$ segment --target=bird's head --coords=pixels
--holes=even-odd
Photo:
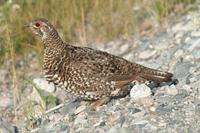
[[[45,38],[46,37],[53,31],[54,31],[54,27],[48,22],[49,21],[43,18],[38,18],[40,19],[36,19],[32,21],[27,25],[24,25],[30,28],[33,33],[34,34],[40,36],[41,38]]]

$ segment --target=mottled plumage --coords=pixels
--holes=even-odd
[[[107,98],[111,98],[126,95],[129,91],[128,86],[131,82],[136,81],[140,83],[147,82],[152,82],[159,83],[172,81],[173,74],[167,72],[163,72],[158,70],[151,69],[135,63],[130,62],[120,57],[115,56],[102,51],[96,50],[86,47],[76,47],[69,44],[63,41],[60,37],[55,29],[47,20],[43,19],[35,19],[28,25],[33,32],[41,37],[44,44],[44,68],[45,76],[47,80],[61,87],[66,89],[69,93],[72,93],[84,99],[89,100],[97,100]]]

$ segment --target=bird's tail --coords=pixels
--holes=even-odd
[[[146,80],[147,81],[151,81],[156,83],[169,82],[173,81],[174,80],[173,78],[173,74],[171,73],[158,70],[147,68],[145,68],[140,74],[140,76],[141,78]]]

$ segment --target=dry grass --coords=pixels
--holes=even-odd
[[[35,18],[42,17],[49,19],[59,30],[67,41],[78,42],[84,45],[91,42],[98,41],[105,41],[113,39],[120,37],[126,37],[133,34],[138,31],[138,27],[140,27],[142,22],[146,19],[154,17],[158,22],[162,22],[168,16],[173,13],[183,13],[196,7],[196,0],[175,0],[171,1],[167,0],[154,0],[150,1],[144,0],[139,1],[135,0],[56,0],[16,0],[12,3],[7,3],[1,4],[0,9],[1,14],[0,19],[1,23],[0,24],[0,35],[1,33],[0,42],[0,51],[1,61],[3,61],[5,54],[10,50],[7,43],[4,39],[6,35],[5,32],[5,26],[9,25],[10,31],[10,38],[13,43],[16,54],[21,55],[25,54],[31,50],[37,51],[39,61],[41,58],[42,46],[37,41],[30,37],[30,35],[23,27],[24,24]],[[34,44],[33,47],[29,45],[26,44]]]
[[[12,90],[13,96],[13,100],[15,110],[17,106],[17,102],[19,101],[19,96],[18,83],[18,79],[16,69],[15,59],[16,59],[15,55],[15,51],[13,42],[11,41],[10,34],[10,27],[9,29],[8,25],[6,25],[6,37],[5,39],[7,43],[10,46],[8,46],[10,50],[9,51],[9,56],[11,60],[11,66],[10,70],[11,68],[12,82],[12,86],[13,92]],[[16,109],[15,111],[14,109],[15,115],[16,113]]]

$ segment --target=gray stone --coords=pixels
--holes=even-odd
[[[175,96],[176,100],[179,101],[183,100],[185,97],[189,96],[189,93],[185,90],[181,90],[181,92],[180,92],[176,95]]]
[[[172,107],[171,107],[167,105],[162,104],[156,108],[156,112],[161,113],[168,113],[172,111]]]
[[[38,88],[39,89],[46,91],[50,93],[54,92],[55,91],[55,87],[53,83],[49,83],[46,79],[42,78],[37,78],[33,79],[33,82]]]
[[[77,109],[77,107],[78,107],[80,103],[78,102],[71,101],[73,102],[69,102],[68,104],[65,104],[63,109],[62,110],[63,115],[64,114],[68,114],[71,115],[75,113]]]
[[[81,115],[83,114],[79,114],[74,121],[74,124],[83,124],[87,123],[87,118],[85,114]]]
[[[200,48],[199,43],[200,45],[200,39],[198,38],[199,39],[194,39],[192,43],[191,41],[191,44],[187,50],[189,50],[191,53],[194,49],[199,48]]]
[[[175,69],[175,77],[180,78],[185,78],[189,73],[190,67],[194,66],[189,62],[184,62],[182,63],[177,63]]]
[[[200,57],[200,49],[196,49],[192,51],[192,56],[193,54],[194,58],[199,59]]]
[[[16,133],[17,132],[17,128],[13,126],[9,123],[5,121],[1,118],[0,119],[0,132],[5,133]]]
[[[130,129],[126,128],[123,128],[119,127],[121,128],[117,127],[111,127],[108,131],[108,133],[131,133]]]
[[[129,107],[128,106],[128,111],[133,114],[136,113],[140,112],[141,110],[137,108]]]

